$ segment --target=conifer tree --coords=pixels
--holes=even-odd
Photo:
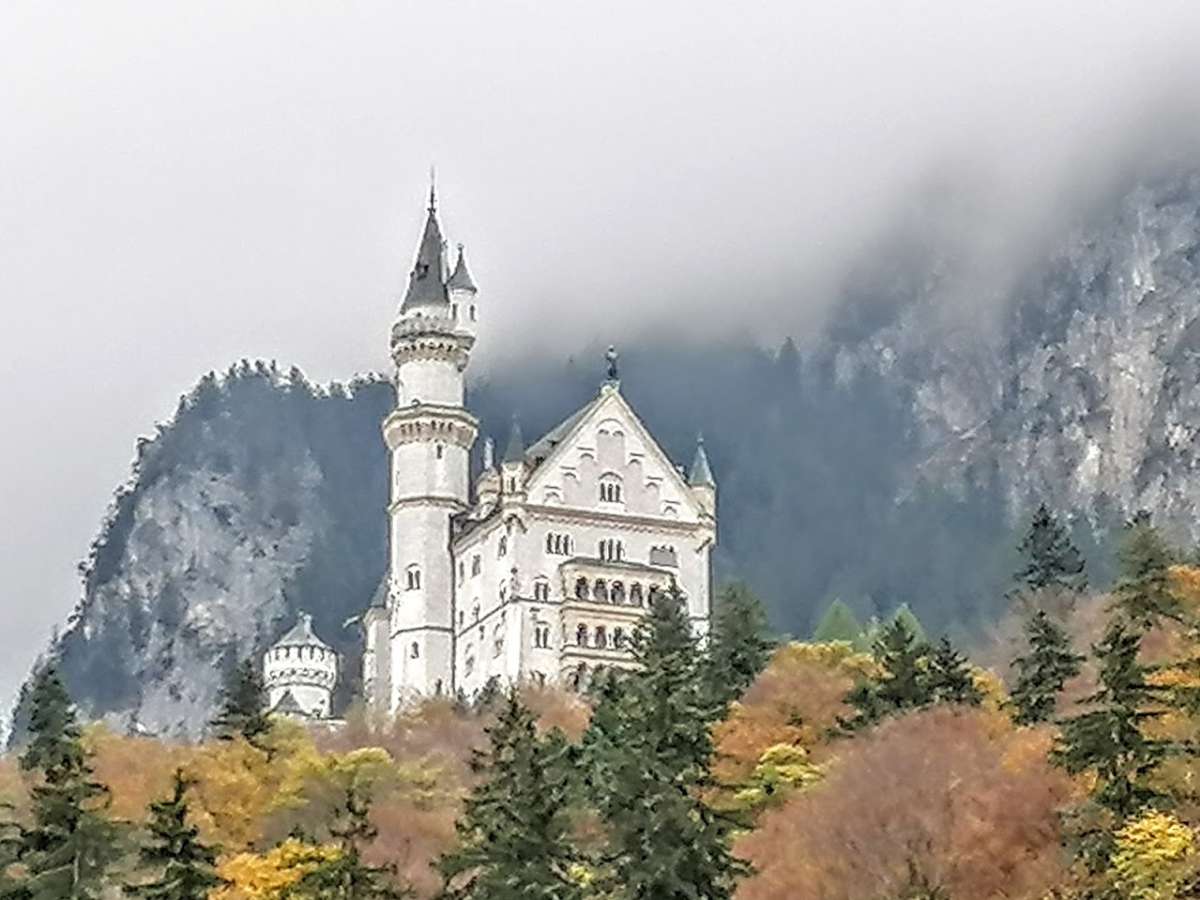
[[[459,847],[441,859],[438,866],[448,882],[444,897],[465,900],[569,900],[582,897],[580,885],[572,879],[571,867],[578,858],[570,842],[569,784],[572,770],[569,745],[557,730],[544,737],[538,735],[534,716],[513,690],[507,696],[496,723],[488,729],[489,749],[476,753],[471,767],[482,779],[469,798],[458,825]]]
[[[865,681],[856,686],[846,697],[846,702],[855,709],[855,716],[840,721],[843,730],[852,731],[874,724],[887,715],[923,706],[930,701],[923,671],[928,648],[917,641],[903,617],[897,616],[883,628],[874,645],[873,656],[884,672],[879,679]]]
[[[115,828],[101,813],[108,800],[108,790],[94,779],[74,708],[54,666],[39,672],[31,691],[30,740],[20,759],[21,769],[37,778],[31,790],[31,823],[12,843],[25,874],[12,896],[37,900],[93,900],[101,895],[105,873],[117,855]]]
[[[582,745],[589,792],[607,832],[606,870],[619,876],[611,894],[624,900],[659,900],[663,898],[702,898],[720,900],[731,896],[735,882],[744,869],[728,849],[728,827],[700,800],[700,790],[709,784],[713,748],[709,731],[715,711],[700,681],[701,657],[678,592],[658,596],[635,632],[631,652],[640,667],[607,686]]]
[[[702,668],[710,698],[721,709],[742,694],[753,682],[769,661],[775,643],[770,638],[766,614],[760,601],[744,583],[735,583],[724,587],[717,599],[717,608],[706,659]]]
[[[267,695],[259,668],[251,657],[242,661],[230,672],[220,698],[220,710],[211,723],[218,738],[228,741],[240,736],[253,746],[260,747],[262,739],[269,733],[271,726],[267,710]]]
[[[1015,576],[1019,586],[1029,590],[1038,591],[1052,588],[1077,591],[1082,589],[1085,582],[1083,557],[1073,543],[1067,530],[1043,501],[1033,515],[1028,530],[1018,547],[1025,564]]]
[[[918,645],[927,645],[929,640],[923,625],[907,603],[902,603],[896,610],[892,617],[892,622],[900,621]]]
[[[863,633],[863,629],[850,607],[840,599],[835,599],[829,606],[813,632],[812,639],[814,643],[826,643],[836,641],[842,641],[855,644],[859,641]]]
[[[412,891],[398,882],[394,865],[370,865],[362,856],[363,848],[377,837],[377,830],[370,820],[371,801],[366,789],[351,778],[345,787],[338,821],[329,829],[341,852],[323,860],[283,893],[283,900],[405,900],[413,896]]]
[[[169,797],[151,803],[147,828],[149,840],[138,849],[140,867],[153,872],[153,880],[129,884],[123,889],[127,895],[148,900],[206,900],[210,891],[222,883],[215,870],[216,852],[200,840],[198,827],[188,822],[189,810],[186,794],[191,784],[180,769],[174,773],[172,792]]]
[[[1184,618],[1180,603],[1170,589],[1169,570],[1174,561],[1172,552],[1152,523],[1148,513],[1139,512],[1126,526],[1121,546],[1118,552],[1119,576],[1114,593],[1114,604],[1132,624],[1145,630],[1165,619],[1181,623]]]
[[[1091,772],[1095,778],[1091,801],[1114,817],[1118,825],[1141,809],[1166,802],[1167,798],[1153,785],[1151,777],[1167,756],[1181,748],[1169,741],[1152,736],[1146,729],[1170,710],[1168,689],[1150,683],[1147,677],[1150,670],[1139,661],[1142,633],[1119,617],[1113,617],[1101,642],[1092,649],[1099,666],[1100,689],[1085,701],[1090,709],[1065,721],[1052,758],[1072,774]],[[1106,861],[1112,838],[1112,828],[1094,828],[1082,836],[1083,856],[1095,866]]]
[[[1029,725],[1047,721],[1054,715],[1057,699],[1067,681],[1079,673],[1084,657],[1072,651],[1069,638],[1064,630],[1054,623],[1044,610],[1037,610],[1027,621],[1025,627],[1028,648],[1026,654],[1017,657],[1012,663],[1018,675],[1011,696],[1014,722],[1021,725]]]
[[[953,646],[948,638],[943,636],[929,656],[923,679],[928,702],[973,705],[979,705],[982,700],[982,694],[974,682],[968,661]]]

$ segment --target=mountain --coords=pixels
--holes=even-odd
[[[805,636],[833,597],[841,597],[863,618],[909,603],[930,631],[972,632],[999,615],[1023,516],[1042,499],[1069,517],[1096,583],[1109,578],[1113,529],[1135,509],[1151,509],[1178,543],[1200,540],[1197,434],[1200,419],[1200,173],[1184,169],[1140,180],[1061,229],[1037,251],[1011,266],[1002,289],[973,297],[970,260],[945,236],[901,223],[850,276],[822,332],[769,349],[736,339],[704,345],[649,341],[622,348],[622,388],[676,462],[686,462],[702,429],[720,488],[719,578],[745,577],[765,598],[778,629]],[[206,375],[154,438],[140,443],[133,473],[116,498],[83,569],[85,597],[50,650],[88,713],[154,732],[195,735],[208,717],[224,671],[236,656],[259,650],[304,609],[347,660],[340,702],[352,695],[357,671],[357,634],[344,624],[366,605],[385,566],[386,461],[378,425],[391,403],[391,386],[379,379],[319,389],[297,372],[242,362],[222,376]],[[528,435],[545,431],[591,396],[603,375],[600,347],[567,360],[535,359],[494,372],[471,385],[469,401],[488,435],[502,436],[515,409]]]

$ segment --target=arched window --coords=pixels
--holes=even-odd
[[[541,602],[545,602],[549,600],[550,586],[548,581],[544,579],[537,579],[534,584],[534,600]]]
[[[599,486],[599,494],[601,502],[612,503],[620,503],[622,498],[622,486],[620,478],[615,475],[606,475],[601,478]]]
[[[493,656],[498,657],[502,652],[504,640],[503,635],[503,631],[500,625],[494,627],[493,636]]]
[[[443,445],[439,443],[436,446],[436,458],[439,460],[443,458],[444,450]]]
[[[554,534],[548,533],[546,537],[546,554],[552,554],[555,552],[554,547]]]
[[[480,606],[478,602],[473,606],[473,621],[478,622],[480,615]]]
[[[594,643],[597,648],[607,648],[607,634],[605,626],[599,624],[594,631]]]
[[[410,657],[413,659],[418,659],[420,656],[420,650],[418,642],[412,642],[410,650]]]
[[[475,554],[472,559],[471,575],[475,576],[479,575],[481,570],[481,557],[479,554]]]
[[[602,539],[599,544],[599,556],[602,561],[620,561],[624,559],[624,554],[623,543],[618,539]]]
[[[464,663],[464,675],[469,676],[473,673],[475,665],[475,659],[473,649],[472,647],[468,646]]]
[[[586,625],[582,623],[577,626],[576,637],[577,645],[583,647],[587,646],[588,640],[588,629]]]
[[[617,649],[623,649],[625,645],[625,634],[623,628],[619,627],[615,627],[613,634],[613,646]]]
[[[603,602],[608,602],[609,597],[606,582],[602,579],[597,579],[595,583],[593,594],[596,601]]]
[[[580,576],[577,580],[575,586],[575,597],[581,600],[585,600],[589,599],[589,590],[587,578]]]
[[[643,607],[643,593],[641,583],[634,583],[630,589],[630,601],[632,605],[639,607]]]
[[[507,581],[502,581],[499,587],[498,593],[500,602],[504,603],[507,597],[508,585]]]
[[[615,581],[612,586],[610,594],[610,599],[613,604],[622,605],[625,603],[625,589],[623,583],[619,581]]]
[[[476,321],[476,308],[473,304],[469,309],[469,316],[471,321]]]
[[[406,590],[419,590],[421,586],[421,575],[419,567],[415,565],[410,565],[406,570]]]

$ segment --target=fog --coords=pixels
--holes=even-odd
[[[79,595],[74,563],[84,555],[114,486],[126,476],[135,438],[169,415],[195,377],[243,356],[277,358],[323,380],[386,366],[386,334],[419,236],[429,167],[436,164],[443,222],[451,240],[465,242],[488,326],[479,350],[481,371],[533,353],[562,353],[591,340],[619,342],[672,328],[699,340],[740,331],[768,341],[818,330],[845,274],[904,212],[931,184],[956,198],[951,228],[975,275],[951,303],[981,303],[1051,227],[1074,214],[1140,155],[1182,146],[1196,120],[1200,5],[1193,2],[953,2],[723,3],[125,4],[4,4],[0,12],[0,342],[3,502],[0,550],[0,689],[7,696]]]

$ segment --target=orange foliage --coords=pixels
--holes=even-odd
[[[737,893],[739,900],[849,900],[902,895],[911,867],[956,900],[1041,897],[1064,878],[1058,811],[1073,800],[1076,789],[1069,779],[1045,760],[1050,738],[1044,730],[1013,728],[1002,714],[989,710],[937,707],[882,723],[876,730],[843,744],[824,781],[790,798],[782,807],[765,815],[758,829],[740,840],[735,850],[758,868]]]

